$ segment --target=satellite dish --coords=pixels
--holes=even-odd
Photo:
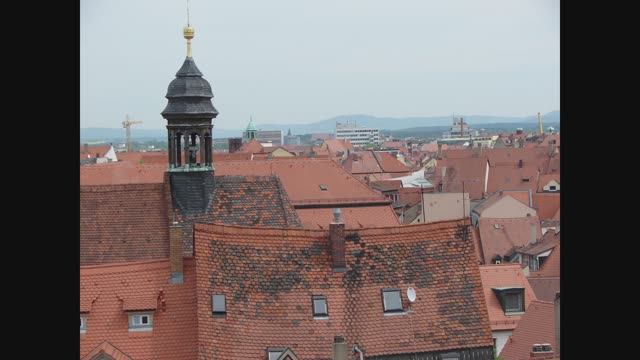
[[[414,288],[413,287],[409,287],[407,290],[407,295],[409,302],[414,303],[416,299],[416,292]]]

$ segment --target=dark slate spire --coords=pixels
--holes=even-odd
[[[213,95],[210,84],[203,78],[192,57],[187,57],[182,66],[176,74],[176,77],[169,85],[166,97],[169,101],[166,107],[161,114],[167,120],[191,118],[208,119],[215,118],[218,114],[211,101]]]

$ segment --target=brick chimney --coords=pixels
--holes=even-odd
[[[337,272],[342,272],[346,271],[345,246],[345,235],[344,233],[345,225],[341,217],[341,212],[340,208],[334,208],[333,210],[334,220],[330,223],[329,230],[329,237],[332,259],[332,269]]]
[[[442,145],[441,143],[437,143],[437,148],[436,159],[441,159],[442,157]]]
[[[83,152],[88,154],[89,152],[89,147],[88,143],[85,143],[84,146],[84,150]]]
[[[556,295],[554,303],[554,307],[555,335],[556,347],[555,352],[556,350],[557,357],[560,357],[560,292],[557,292]]]
[[[333,349],[333,355],[332,360],[348,360],[348,347],[346,342],[343,336],[335,336],[334,338]]]
[[[170,255],[171,277],[170,282],[179,284],[183,283],[183,249],[182,244],[183,240],[183,226],[177,222],[174,221],[170,226],[169,230],[170,244]]]

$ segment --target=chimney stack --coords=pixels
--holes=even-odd
[[[518,167],[521,168],[523,167],[523,161],[521,158],[518,162]]]
[[[554,303],[554,307],[555,327],[555,333],[556,347],[555,351],[557,356],[560,357],[560,292],[557,292],[556,295]]]
[[[169,231],[170,241],[170,257],[171,277],[170,282],[175,284],[179,284],[183,283],[183,250],[182,246],[183,238],[183,229],[182,225],[174,221],[170,227]]]
[[[539,128],[540,135],[543,135],[544,133],[542,120],[539,111],[537,114],[538,118]]]
[[[85,143],[84,146],[84,153],[87,153],[88,155],[89,151],[89,147],[88,143]]]
[[[332,359],[335,360],[348,360],[348,349],[347,344],[343,336],[335,336],[334,338],[333,349],[333,355]]]
[[[441,159],[442,157],[442,144],[438,142],[437,144],[437,148],[436,159]]]
[[[333,210],[334,220],[330,223],[329,230],[329,240],[331,249],[332,261],[332,269],[337,272],[342,272],[346,271],[345,246],[345,235],[344,233],[345,225],[341,217],[341,208],[334,208]]]

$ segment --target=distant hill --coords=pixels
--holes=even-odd
[[[336,122],[353,122],[360,126],[374,127],[383,130],[405,130],[411,128],[416,128],[440,126],[446,128],[452,124],[452,116],[398,118],[361,115],[343,115],[309,124],[256,124],[257,128],[263,130],[282,130],[285,135],[289,128],[293,134],[332,133],[335,129]],[[470,125],[492,124],[536,123],[538,118],[534,115],[525,117],[505,117],[482,115],[456,115],[456,117],[463,117]],[[80,134],[81,140],[105,140],[121,142],[124,136],[124,128],[81,128]],[[166,129],[134,129],[132,131],[132,138],[137,140],[152,139],[166,139]],[[221,129],[214,127],[214,138],[241,137],[241,130]],[[542,115],[545,124],[558,124],[560,120],[560,114],[558,110]]]
[[[432,126],[450,126],[452,123],[452,116],[422,117],[396,118],[388,117],[379,117],[357,114],[359,115],[343,115],[309,124],[255,124],[259,129],[268,130],[282,130],[285,132],[290,128],[294,134],[307,134],[317,132],[334,132],[336,122],[347,123],[345,122],[355,123],[360,126],[378,128],[382,130],[397,130],[417,127]],[[522,117],[505,117],[481,115],[456,115],[456,117],[463,117],[467,123],[472,125],[479,124],[518,123],[537,123],[537,115]],[[554,111],[549,113],[541,115],[544,123],[560,123],[560,115],[559,111]]]
[[[83,141],[102,140],[106,142],[123,142],[125,134],[124,129],[120,128],[80,128],[80,136],[81,142]],[[167,129],[140,129],[132,128],[131,132],[132,139],[139,140],[164,140],[166,143],[167,135]],[[214,138],[238,137],[242,135],[240,130],[235,130],[219,129],[214,127]]]

